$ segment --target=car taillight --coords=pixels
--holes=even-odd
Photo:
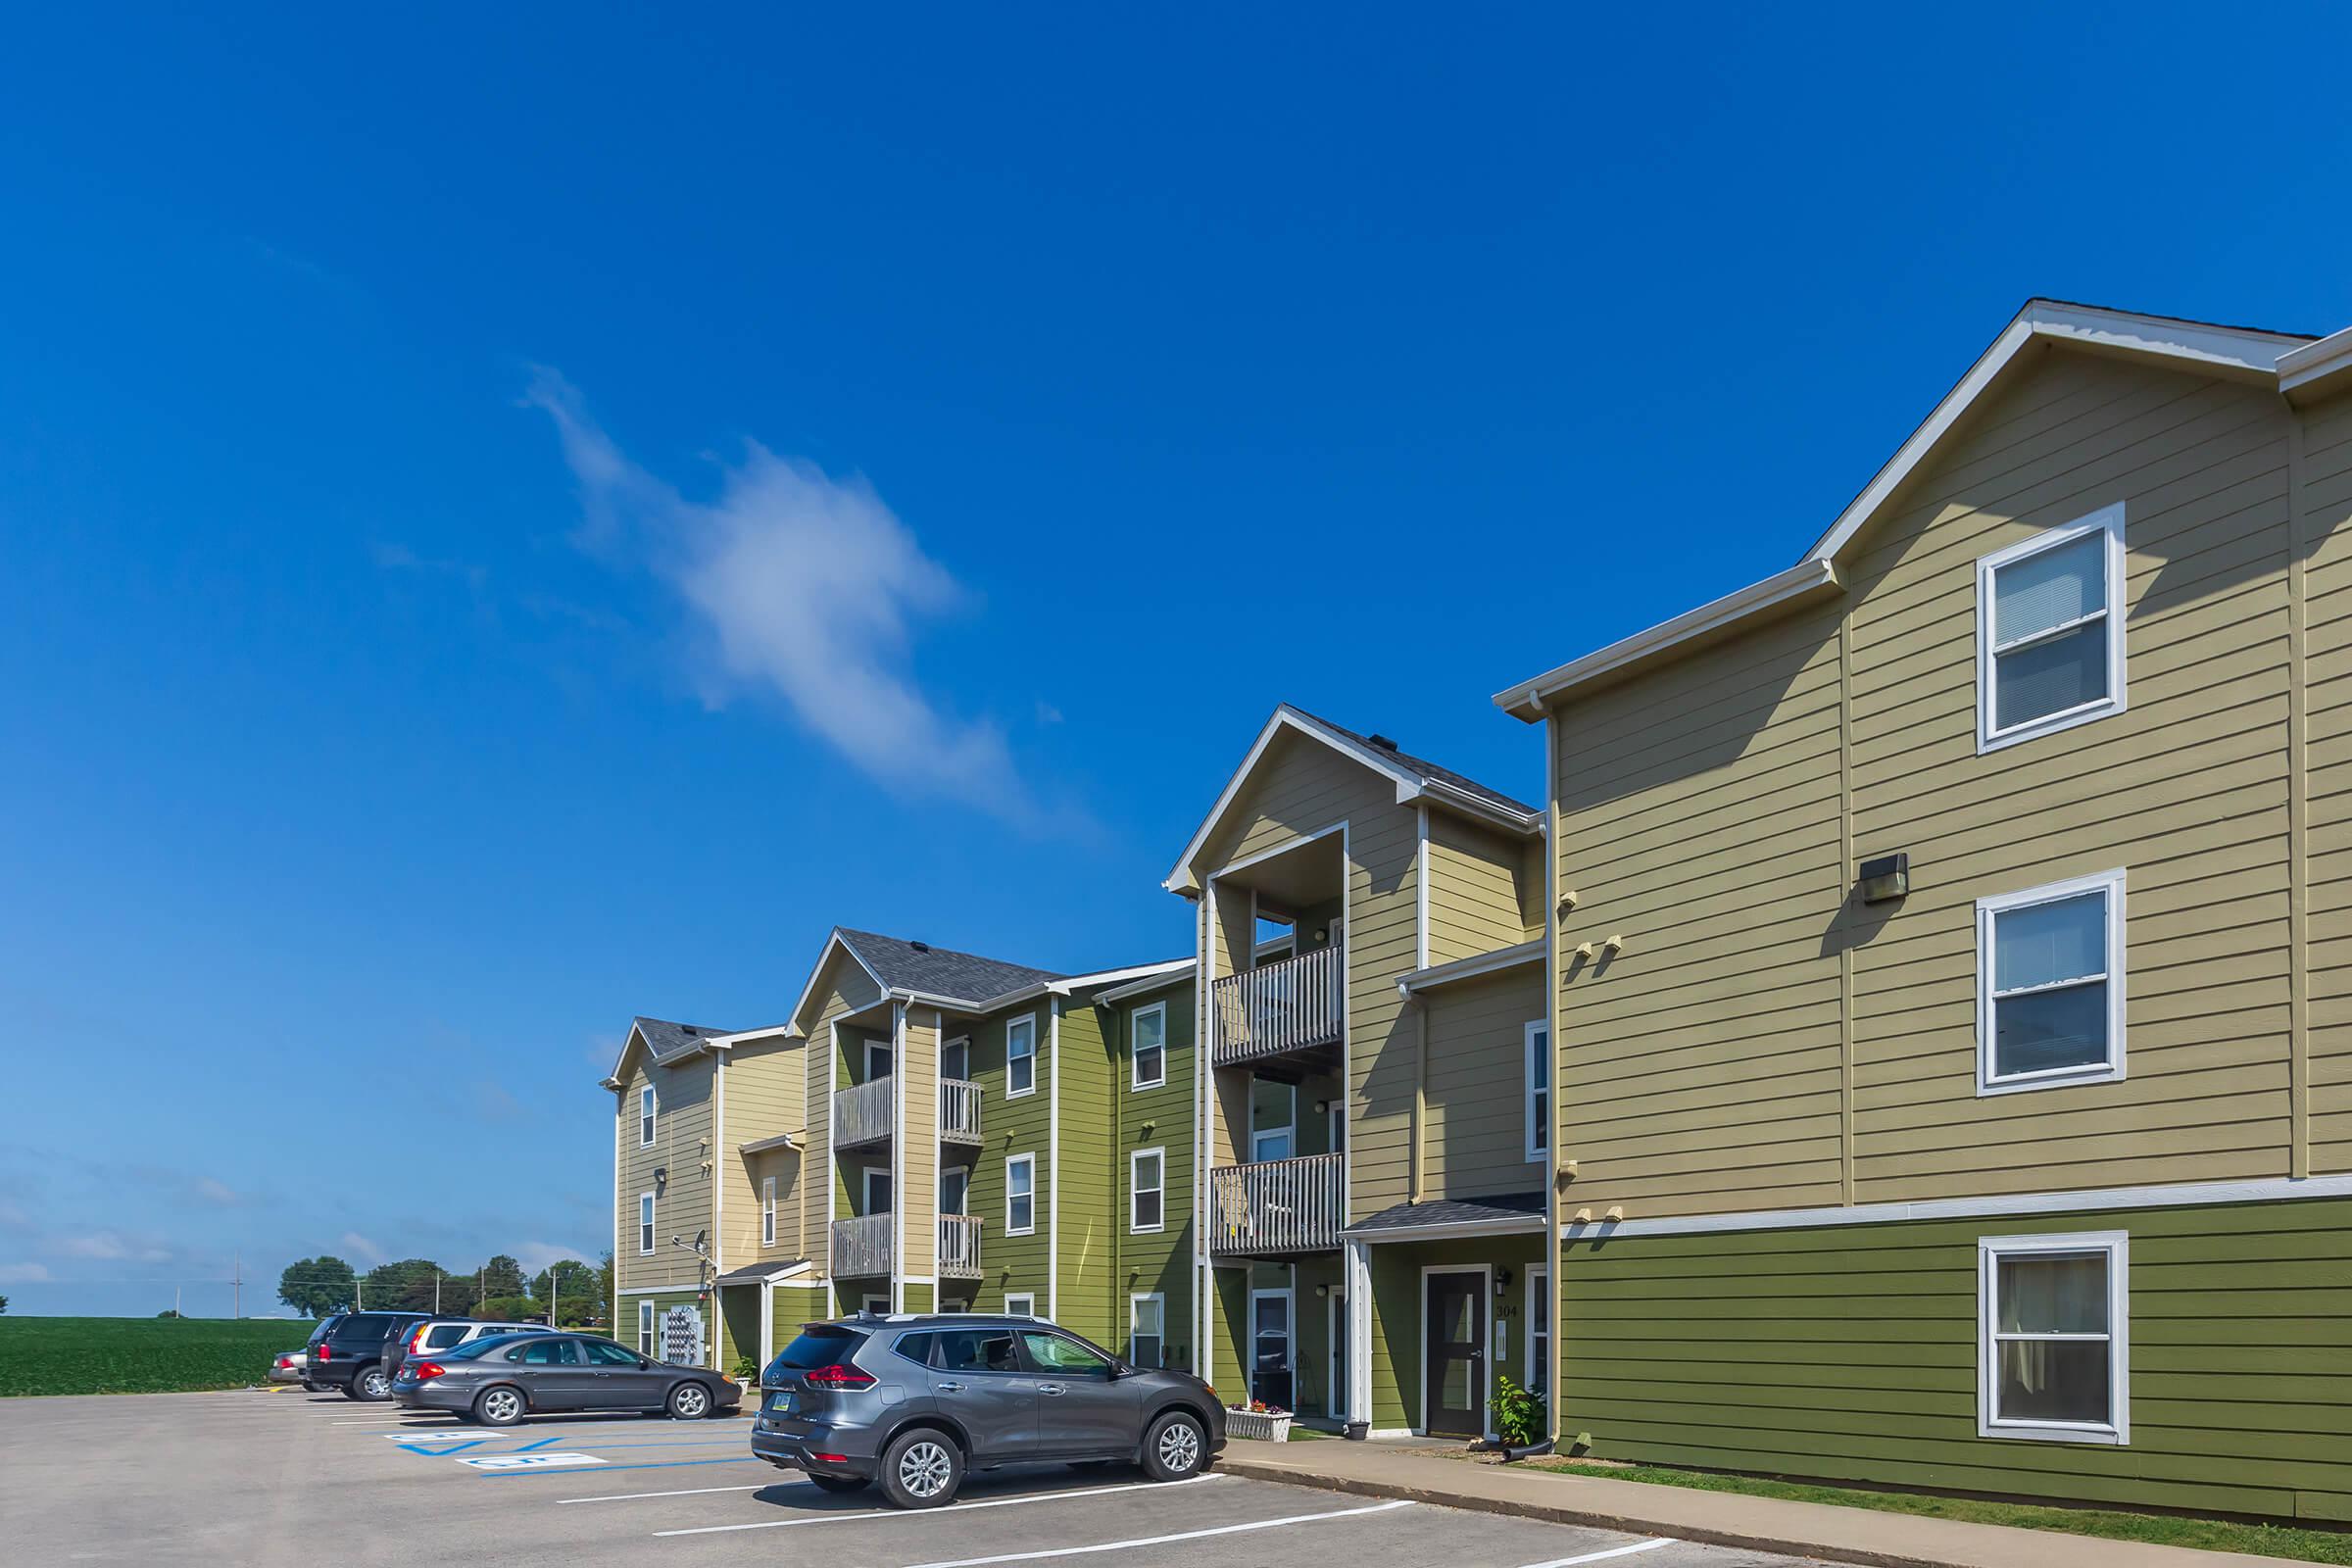
[[[421,1361],[415,1364],[412,1370],[418,1381],[429,1380],[444,1375],[446,1369],[442,1365],[429,1361]]]
[[[318,1361],[324,1362],[331,1359],[331,1349],[324,1344],[320,1344],[313,1353]]]
[[[854,1366],[837,1363],[808,1372],[806,1376],[806,1382],[812,1386],[834,1390],[861,1390],[875,1386],[877,1379]]]
[[[820,1462],[842,1464],[847,1462],[847,1455],[832,1453],[813,1453],[809,1456]]]

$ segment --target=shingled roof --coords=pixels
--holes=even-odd
[[[1476,781],[1434,762],[1398,750],[1395,742],[1384,736],[1361,734],[1318,715],[1295,709],[1300,714],[1336,733],[1373,750],[1384,753],[1401,766],[1417,774],[1426,782],[1439,783],[1477,797],[1504,809],[1533,815],[1540,808],[1494,790]]]
[[[887,990],[905,990],[964,1001],[984,1001],[1029,985],[1065,978],[1061,973],[933,947],[926,943],[838,927],[835,934]]]
[[[722,1036],[732,1032],[723,1029],[675,1022],[643,1016],[633,1018],[633,1026],[642,1035],[657,1060],[664,1060],[699,1044],[705,1038]]]

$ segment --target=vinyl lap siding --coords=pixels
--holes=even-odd
[[[1115,1238],[1124,1228],[1124,1176],[1113,1176],[1113,1157],[1123,1160],[1112,1141],[1111,1063],[1098,1009],[1084,1004],[1055,1004],[1068,1009],[1059,1017],[1059,1202],[1062,1219],[1054,1243],[1059,1254],[1057,1321],[1102,1345],[1115,1344],[1108,1297]]]
[[[1526,859],[1520,840],[1480,827],[1441,810],[1431,810],[1429,825],[1429,962],[1436,965],[1521,943],[1532,906],[1525,885]]]
[[[2299,526],[2306,550],[2309,773],[2308,875],[2311,1107],[2309,1131],[2311,1169],[2329,1172],[2352,1170],[2352,398],[2340,397],[2303,414]]]
[[[1534,964],[1442,988],[1427,995],[1428,1053],[1424,1160],[1426,1198],[1453,1199],[1543,1190],[1544,1163],[1525,1158],[1525,1027],[1543,1015],[1543,969]]]
[[[942,1034],[939,1010],[928,1007],[908,1007],[895,1068],[902,1102],[897,1178],[894,1187],[894,1209],[901,1216],[899,1238],[902,1275],[935,1279],[937,1186],[941,1148],[938,1133],[939,1050]]]
[[[880,1001],[880,991],[860,967],[838,953],[829,959],[801,1021],[807,1033],[803,1052],[807,1072],[804,1102],[808,1108],[808,1145],[800,1164],[799,1199],[811,1255],[821,1272],[829,1277],[829,1221],[835,1216],[828,1205],[838,1200],[839,1189],[830,1138],[831,1095],[837,1084],[838,1054],[833,1043],[834,1023]],[[845,1216],[852,1211],[843,1205],[838,1214]]]
[[[1194,1160],[1195,987],[1188,979],[1149,997],[1123,1003],[1107,1018],[1113,1044],[1110,1055],[1113,1201],[1113,1258],[1108,1285],[1112,1338],[1102,1342],[1129,1355],[1128,1299],[1133,1293],[1158,1293],[1165,1298],[1164,1349],[1170,1366],[1191,1366],[1193,1303],[1187,1269],[1192,1249]],[[1129,1152],[1147,1147],[1164,1147],[1163,1202],[1164,1228],[1158,1234],[1129,1234]],[[1155,1000],[1166,1004],[1165,1083],[1157,1089],[1133,1089],[1133,1018]]]
[[[667,1245],[672,1234],[690,1240],[696,1231],[711,1227],[711,1181],[702,1168],[702,1142],[711,1136],[712,1058],[708,1054],[685,1055],[667,1066],[649,1065],[640,1052],[621,1100],[620,1179],[617,1192],[620,1248],[616,1255],[615,1289],[624,1292],[661,1287],[698,1289],[701,1282],[699,1263],[692,1251]],[[656,1144],[640,1148],[636,1131],[639,1089],[650,1080],[657,1094]],[[638,1251],[638,1195],[657,1190],[655,1250],[649,1255]],[[654,1170],[666,1170],[666,1183],[656,1184]]]
[[[726,1066],[726,1121],[716,1158],[731,1177],[723,1204],[726,1233],[724,1255],[729,1267],[756,1259],[803,1257],[796,1181],[802,1158],[784,1150],[747,1157],[739,1152],[741,1146],[786,1133],[805,1140],[804,1097],[808,1072],[800,1041],[777,1037],[747,1042],[732,1049]],[[777,1180],[777,1237],[773,1248],[760,1247],[760,1182],[770,1175]]]
[[[1049,1310],[1048,1248],[1051,1229],[1050,1082],[1051,1053],[1047,999],[1040,998],[1008,1012],[976,1020],[969,1028],[971,1071],[981,1087],[985,1143],[974,1159],[966,1210],[982,1218],[982,1276],[973,1304],[980,1311],[1000,1311],[1005,1293],[1033,1293],[1041,1314]],[[1007,1101],[1004,1047],[1006,1020],[1034,1012],[1037,1020],[1036,1094]],[[1021,1153],[1034,1153],[1034,1235],[1017,1237],[1005,1234],[1005,1159]]]

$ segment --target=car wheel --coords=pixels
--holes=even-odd
[[[880,1482],[888,1500],[901,1508],[919,1509],[940,1507],[951,1503],[959,1488],[964,1469],[963,1455],[953,1441],[936,1429],[917,1428],[895,1439],[884,1451]]]
[[[668,1413],[673,1419],[684,1420],[702,1419],[711,1414],[712,1402],[708,1388],[698,1382],[682,1382],[671,1390],[666,1402]]]
[[[519,1421],[527,1408],[525,1399],[520,1391],[512,1387],[501,1386],[484,1391],[474,1401],[471,1413],[475,1421],[486,1426],[499,1427],[511,1426]]]
[[[379,1364],[370,1364],[361,1368],[355,1375],[352,1386],[353,1396],[366,1401],[378,1402],[390,1398],[392,1391],[392,1376]]]
[[[868,1478],[818,1474],[808,1474],[808,1479],[822,1491],[834,1494],[846,1494],[863,1490],[870,1484]]]
[[[1144,1470],[1154,1481],[1166,1482],[1182,1480],[1198,1474],[1206,1466],[1207,1453],[1203,1430],[1197,1418],[1183,1411],[1171,1411],[1158,1418],[1147,1432],[1142,1456]]]

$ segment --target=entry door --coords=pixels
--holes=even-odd
[[[1335,1290],[1327,1298],[1327,1328],[1329,1354],[1326,1414],[1333,1419],[1346,1420],[1350,1387],[1348,1365],[1348,1323],[1345,1298]]]
[[[1426,1279],[1425,1429],[1431,1435],[1483,1436],[1485,1429],[1485,1314],[1487,1309],[1484,1272],[1472,1271],[1432,1274]]]
[[[1250,1390],[1252,1396],[1280,1409],[1294,1409],[1292,1294],[1286,1289],[1252,1291],[1251,1296],[1251,1365]]]

